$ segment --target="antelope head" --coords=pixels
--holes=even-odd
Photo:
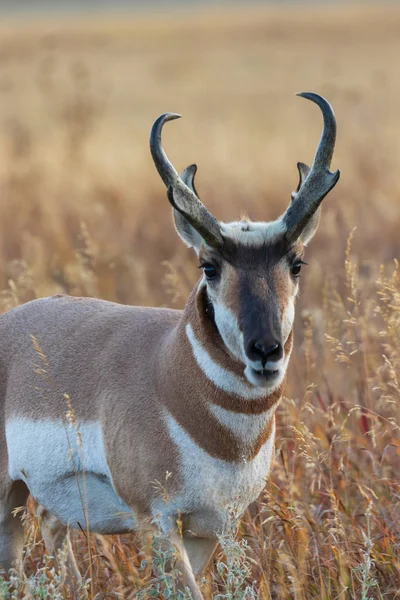
[[[157,169],[167,188],[168,199],[172,205],[177,232],[187,245],[195,249],[203,272],[202,285],[205,286],[215,324],[227,350],[233,358],[243,364],[244,374],[250,384],[272,391],[282,382],[286,369],[292,344],[286,344],[292,331],[295,300],[298,291],[299,275],[303,265],[304,248],[312,238],[318,226],[322,200],[338,181],[340,172],[330,173],[330,168],[336,137],[336,121],[332,107],[325,99],[315,93],[302,93],[298,95],[319,105],[323,118],[323,130],[311,169],[301,162],[297,165],[300,178],[297,190],[293,192],[289,206],[280,218],[271,222],[253,222],[245,220],[228,223],[219,222],[200,201],[194,182],[197,165],[188,166],[180,176],[165,154],[161,144],[162,126],[168,121],[176,119],[181,115],[168,113],[159,117],[152,127],[150,139],[151,153]]]

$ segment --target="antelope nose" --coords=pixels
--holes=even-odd
[[[277,362],[281,359],[283,355],[283,351],[281,343],[277,341],[264,341],[256,340],[249,344],[247,353],[249,357],[253,360],[261,360],[263,366],[269,361]]]

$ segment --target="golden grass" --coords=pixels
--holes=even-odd
[[[181,306],[198,275],[194,258],[180,243],[173,230],[168,203],[148,152],[148,132],[153,119],[165,110],[184,113],[184,120],[167,126],[164,142],[174,163],[182,168],[195,160],[200,166],[198,187],[207,205],[221,220],[235,219],[243,209],[254,219],[271,219],[283,211],[296,184],[296,161],[311,162],[321,127],[319,110],[292,94],[308,89],[326,95],[335,107],[339,128],[334,164],[343,174],[336,189],[325,201],[320,229],[307,254],[310,265],[303,277],[296,321],[296,349],[290,365],[287,398],[280,409],[275,468],[264,495],[245,517],[240,533],[249,540],[259,598],[283,600],[395,598],[400,595],[399,408],[400,279],[393,259],[400,256],[400,123],[398,61],[400,53],[400,9],[393,5],[342,7],[338,8],[250,9],[60,22],[3,23],[0,28],[0,282],[3,309],[35,297],[60,292],[98,296],[126,303]],[[139,570],[142,557],[134,538],[91,538],[95,595],[115,591],[133,598],[138,582],[151,574]],[[87,542],[82,534],[73,538],[82,571],[88,568]],[[210,573],[204,591],[209,599],[217,593],[218,584]],[[32,570],[44,551],[40,543],[25,564]]]

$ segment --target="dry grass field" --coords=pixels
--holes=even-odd
[[[242,9],[63,21],[0,22],[0,299],[2,311],[36,297],[59,293],[96,296],[124,303],[182,307],[198,275],[196,260],[175,235],[166,195],[149,155],[147,134],[154,119],[164,111],[181,112],[185,118],[165,128],[165,145],[174,163],[182,168],[194,161],[199,164],[198,187],[203,200],[219,219],[232,220],[245,211],[253,220],[275,218],[284,210],[297,183],[296,161],[311,162],[322,126],[318,108],[294,96],[295,91],[316,91],[326,96],[335,107],[339,130],[333,167],[341,169],[342,179],[324,204],[321,226],[308,251],[296,316],[296,348],[290,364],[286,397],[279,410],[275,466],[265,492],[245,516],[237,535],[248,544],[248,558],[236,585],[224,582],[224,570],[211,567],[202,587],[206,598],[297,600],[394,599],[400,597],[400,383],[400,251],[400,9],[394,5],[352,6],[335,7]],[[73,541],[81,571],[92,577],[87,598],[133,598],[150,583],[151,567],[142,563],[147,550],[135,536],[107,538],[74,534]],[[3,581],[3,598],[63,598],[50,562],[43,566],[44,552],[33,517],[27,518],[27,553],[12,596]],[[30,575],[40,566],[45,585],[28,593]],[[220,553],[214,561],[222,565],[226,559]],[[154,589],[141,596],[156,598]]]

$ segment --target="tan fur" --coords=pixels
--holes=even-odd
[[[74,410],[78,428],[84,421],[99,420],[103,425],[105,446],[115,488],[122,499],[136,511],[145,516],[151,516],[151,504],[155,497],[154,480],[164,481],[167,471],[173,474],[167,485],[171,494],[180,490],[179,462],[174,444],[164,427],[164,410],[168,410],[199,446],[212,456],[231,462],[252,459],[271,433],[272,418],[252,447],[243,447],[231,432],[219,423],[209,410],[210,402],[236,412],[257,414],[265,411],[278,402],[282,392],[282,386],[270,396],[251,402],[235,397],[215,388],[195,363],[185,331],[186,322],[190,322],[198,338],[208,349],[214,361],[243,378],[243,366],[232,359],[206,316],[203,292],[191,294],[184,311],[128,307],[93,299],[58,297],[34,301],[13,310],[0,318],[1,420],[0,482],[3,497],[14,484],[7,477],[7,449],[4,433],[4,420],[21,417],[37,420],[45,419],[64,420],[70,404]],[[25,501],[19,496],[18,505]]]
[[[23,530],[12,510],[25,502],[29,492],[37,496],[47,545],[55,552],[68,532],[68,526],[78,527],[82,518],[92,530],[102,533],[122,532],[156,518],[179,550],[181,570],[195,600],[203,598],[194,576],[203,569],[228,521],[229,507],[234,503],[242,512],[263,488],[271,466],[275,428],[274,410],[281,397],[293,341],[294,302],[303,247],[311,238],[319,221],[315,214],[323,197],[336,184],[340,173],[329,173],[337,127],[331,106],[321,97],[310,93],[301,94],[319,105],[324,117],[324,130],[311,171],[299,165],[301,183],[286,213],[277,221],[219,223],[200,201],[194,185],[195,165],[186,168],[181,179],[160,145],[162,126],[180,115],[165,113],[156,120],[150,133],[150,150],[174,210],[176,229],[183,240],[197,252],[205,273],[201,283],[192,292],[183,311],[123,306],[101,300],[58,296],[31,302],[0,316],[0,563],[6,568],[20,556]],[[167,480],[169,504],[165,506],[155,483]],[[178,535],[177,516],[183,525],[182,537]],[[117,521],[116,517],[124,508],[129,514]],[[86,456],[73,456],[80,449]]]
[[[268,410],[279,401],[282,395],[282,385],[274,393],[259,400],[246,401],[217,389],[205,376],[194,361],[188,341],[184,332],[184,324],[189,321],[198,337],[207,348],[212,358],[222,366],[243,377],[243,366],[232,359],[220,339],[216,337],[211,324],[205,317],[202,292],[198,294],[192,292],[186,307],[183,320],[180,325],[167,341],[167,346],[163,354],[165,362],[163,384],[167,393],[164,398],[165,405],[180,424],[207,453],[217,458],[233,462],[242,460],[244,456],[255,456],[255,449],[261,447],[258,439],[255,444],[255,448],[244,448],[236,438],[215,419],[208,409],[210,402],[234,412],[248,414],[259,414]],[[180,375],[189,369],[190,376],[183,379]],[[178,345],[181,350],[177,356],[173,351]],[[288,346],[293,342],[290,338]],[[183,398],[188,401],[183,403]]]
[[[11,311],[0,318],[0,338],[1,400],[6,420],[21,417],[36,420],[65,421],[67,412],[72,408],[77,425],[98,420],[102,425],[106,454],[115,490],[124,502],[143,518],[152,517],[152,505],[157,499],[154,482],[163,482],[169,472],[168,492],[173,498],[183,493],[179,458],[176,447],[165,426],[166,410],[208,456],[239,465],[254,460],[275,430],[273,412],[253,442],[239,438],[219,421],[210,409],[213,404],[238,415],[261,415],[272,409],[281,399],[284,381],[272,392],[250,401],[219,389],[200,369],[194,357],[186,332],[186,325],[190,323],[195,337],[215,363],[236,376],[245,388],[252,390],[244,375],[244,365],[228,351],[207,311],[208,303],[206,286],[200,285],[193,290],[183,311],[129,307],[99,300],[58,296],[31,302]],[[294,288],[287,274],[287,267],[280,262],[271,269],[262,263],[258,269],[268,277],[256,276],[250,280],[249,291],[261,301],[267,301],[274,294],[280,316]],[[198,531],[197,543],[189,549],[194,563],[207,562],[203,548],[214,548],[218,522],[210,517],[208,523],[195,514],[183,514],[184,540],[192,539],[192,531]],[[226,262],[222,300],[235,313],[239,313],[240,270]],[[46,515],[43,531],[51,552],[60,546],[68,529],[42,507],[42,514]],[[188,557],[185,553],[181,567],[194,594],[200,597],[193,578],[187,574]],[[285,355],[290,356],[294,337],[291,331],[284,345]],[[0,442],[7,455],[3,424]],[[13,484],[5,478],[2,486],[6,491]],[[3,458],[0,471],[5,474],[8,466]],[[54,521],[58,527],[47,526]]]

